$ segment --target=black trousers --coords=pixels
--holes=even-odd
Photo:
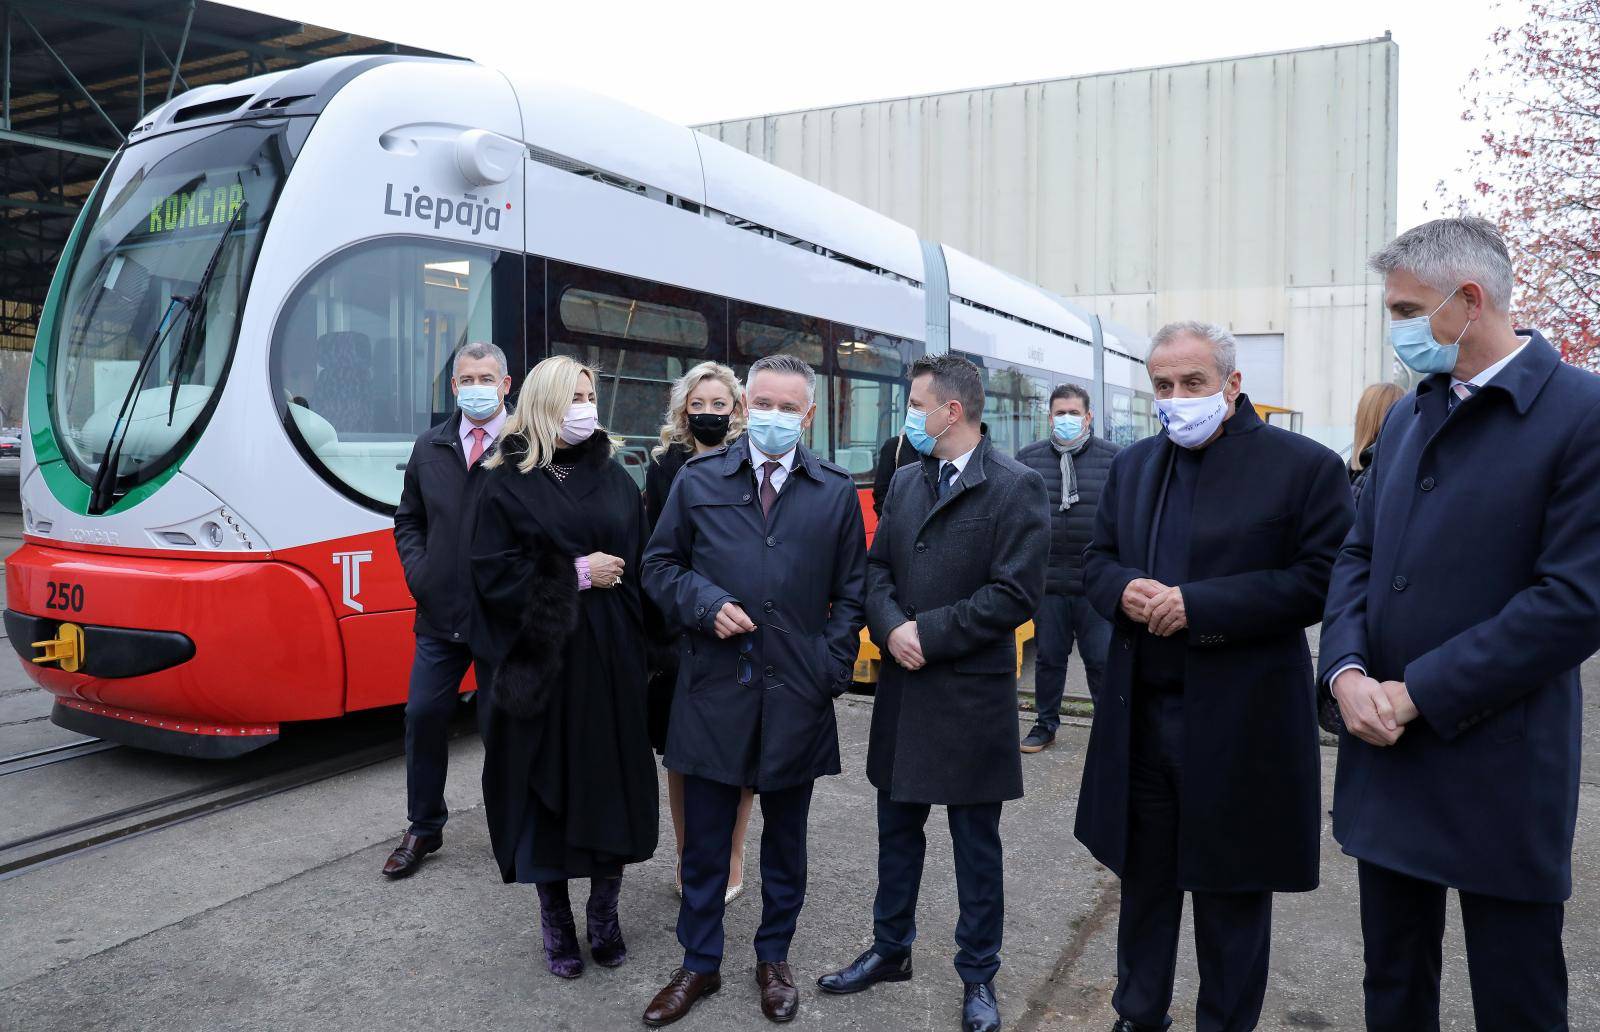
[[[683,966],[690,971],[706,974],[719,970],[724,951],[723,921],[733,833],[744,788],[685,775],[683,804],[684,848],[682,863],[683,895],[677,926],[678,939],[685,952]],[[755,941],[756,960],[770,962],[787,961],[789,948],[806,895],[807,853],[807,828],[813,784],[759,794],[763,821],[760,862],[763,906]]]
[[[1084,596],[1047,595],[1042,600],[1034,620],[1036,641],[1036,723],[1054,733],[1058,731],[1069,658],[1075,642],[1086,673],[1087,685],[1092,699],[1099,699],[1104,665],[1110,645],[1112,625],[1096,612]]]
[[[992,980],[1000,967],[1004,912],[1003,855],[999,830],[1001,802],[947,806],[953,844],[959,908],[955,937],[958,948],[954,965],[965,983],[986,983]],[[910,952],[916,934],[915,915],[926,849],[925,825],[932,808],[927,804],[897,802],[880,789],[877,804],[879,859],[874,914],[875,952],[888,959],[898,959]]]
[[[1562,942],[1564,907],[1558,903],[1529,903],[1459,892],[1476,1028],[1501,1032],[1549,1032],[1567,1029],[1567,974]],[[1364,992],[1368,1032],[1426,1032],[1440,1028],[1439,1005],[1442,942],[1447,888],[1365,862],[1358,863],[1365,965]]]
[[[1123,875],[1118,934],[1118,981],[1112,1003],[1117,1014],[1142,1026],[1169,1027],[1184,891],[1179,885],[1177,858],[1180,816],[1184,699],[1180,693],[1165,694],[1141,686],[1136,690],[1131,745],[1128,852]],[[1255,1029],[1261,1012],[1268,976],[1272,898],[1271,892],[1218,893],[1191,892],[1200,983],[1196,1012],[1196,1032]],[[1204,822],[1204,813],[1190,816]]]
[[[444,797],[448,759],[449,726],[459,704],[460,685],[473,661],[471,650],[464,644],[418,634],[405,709],[405,737],[408,817],[411,833],[421,836],[437,835],[446,823],[448,812]],[[478,703],[479,723],[488,703],[480,696]],[[478,668],[478,684],[487,684],[486,672]]]

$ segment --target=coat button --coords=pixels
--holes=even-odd
[[[775,668],[772,666],[766,666],[764,670],[765,676],[769,678],[775,676]]]
[[[706,614],[706,610],[704,606],[699,606],[696,610],[696,615],[702,617]]]
[[[765,542],[768,548],[775,547],[776,543],[775,537],[771,536],[767,537]]]
[[[1419,485],[1422,491],[1426,492],[1430,491],[1435,487],[1436,481],[1432,476],[1427,476],[1422,479]]]
[[[1397,592],[1402,592],[1408,587],[1408,579],[1402,575],[1398,575],[1393,578],[1391,583],[1393,590]]]
[[[764,611],[770,613],[774,611],[775,605],[773,601],[768,600],[764,602],[763,607]]]
[[[751,495],[748,493],[742,496],[742,502],[748,503],[751,499]]]
[[[905,608],[906,616],[911,619],[915,619],[916,613],[916,607],[908,604]]]
[[[460,636],[460,632],[452,632],[452,639],[459,639],[461,635]]]
[[[915,551],[919,553],[923,553],[927,551],[927,546],[925,542],[917,542],[915,546]]]

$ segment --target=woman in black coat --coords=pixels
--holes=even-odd
[[[650,859],[658,839],[657,787],[646,726],[645,640],[638,575],[645,535],[643,511],[634,481],[612,457],[609,437],[597,427],[593,372],[568,357],[548,358],[531,372],[489,467],[473,538],[472,571],[479,599],[473,651],[494,673],[486,694],[484,792],[493,849],[503,880],[537,885],[547,965],[558,977],[575,978],[584,970],[566,884],[570,878],[590,878],[586,929],[594,962],[610,967],[622,963],[627,953],[616,913],[624,865]]]
[[[691,457],[717,450],[743,434],[746,418],[741,386],[732,369],[709,360],[693,367],[673,383],[659,445],[654,451],[646,475],[644,498],[649,534],[658,523],[677,474]],[[650,636],[649,724],[651,743],[658,754],[665,752],[670,713],[678,672],[676,642],[663,618],[647,598],[645,605],[646,623]],[[725,903],[730,903],[744,893],[743,868],[744,846],[754,794],[746,789],[737,811]],[[683,775],[668,770],[668,797],[677,848],[677,888],[681,895],[681,860],[684,848]]]

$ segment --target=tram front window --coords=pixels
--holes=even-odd
[[[453,412],[450,362],[457,347],[471,341],[497,343],[507,354],[513,376],[520,376],[521,258],[492,250],[409,238],[358,246],[327,259],[294,293],[274,333],[270,365],[274,398],[292,440],[316,471],[341,493],[371,508],[392,512],[400,500],[406,464],[417,436]]]
[[[69,265],[50,358],[48,395],[56,439],[68,464],[85,483],[96,485],[90,511],[102,511],[128,490],[155,477],[185,452],[210,412],[231,359],[251,271],[292,155],[287,122],[238,124],[177,133],[133,145],[121,153],[106,174]],[[115,468],[101,470],[109,456]]]

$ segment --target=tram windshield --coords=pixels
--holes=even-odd
[[[214,405],[232,355],[251,270],[291,158],[286,119],[177,133],[135,145],[122,152],[108,171],[67,272],[49,378],[51,413],[64,458],[82,480],[98,486],[92,508],[101,511],[118,496],[158,475],[188,449]]]

